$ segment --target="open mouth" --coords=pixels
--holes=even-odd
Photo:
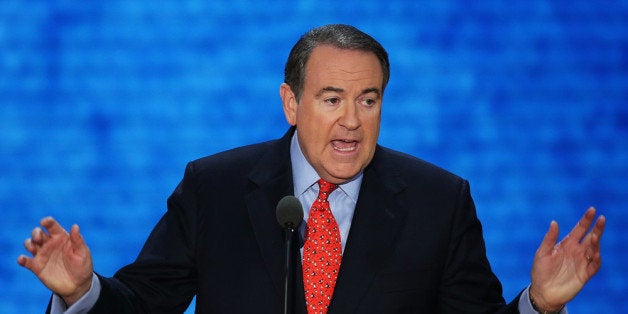
[[[338,151],[343,152],[351,152],[356,150],[358,142],[353,140],[333,140],[332,143],[333,148]]]

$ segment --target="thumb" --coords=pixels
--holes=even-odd
[[[552,221],[548,230],[544,237],[544,238],[537,251],[537,255],[543,256],[551,254],[554,248],[556,242],[558,238],[558,224],[556,221]]]

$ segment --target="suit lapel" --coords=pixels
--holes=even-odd
[[[379,152],[380,157],[382,153],[380,149],[371,164],[365,171],[348,239],[344,253],[340,271],[329,311],[331,313],[351,313],[355,312],[360,302],[370,287],[371,283],[388,256],[393,253],[395,240],[404,221],[406,210],[394,195],[403,189],[403,182],[397,181],[400,177],[394,175],[394,169],[385,169],[386,164],[378,161],[385,158],[376,158]]]
[[[279,296],[283,295],[283,286],[284,248],[282,232],[276,219],[276,206],[280,199],[287,195],[293,195],[293,183],[289,149],[290,139],[293,133],[292,129],[278,141],[270,144],[267,154],[262,157],[253,171],[249,174],[250,185],[249,192],[245,195],[245,200],[253,230],[260,249],[261,256],[266,266]]]
[[[395,240],[405,218],[406,210],[394,196],[405,187],[395,172],[384,160],[383,153],[379,147],[370,166],[365,170],[361,188],[346,246],[339,275],[329,313],[350,313],[355,311],[385,260],[393,252]],[[274,143],[249,176],[251,186],[245,200],[256,239],[263,259],[279,296],[283,295],[284,246],[282,238],[282,231],[277,222],[275,212],[278,201],[285,196],[294,194],[292,173],[289,148],[290,139],[294,132],[292,127],[282,139]],[[296,258],[295,293],[294,305],[295,313],[305,313],[305,306],[300,258]]]

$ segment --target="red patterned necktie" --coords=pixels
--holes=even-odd
[[[327,198],[338,186],[320,179],[318,182],[319,186],[319,195],[312,205],[306,227],[303,251],[303,276],[305,297],[309,314],[319,313],[326,314],[334,289],[342,257],[342,250],[340,234],[338,225],[331,211]]]

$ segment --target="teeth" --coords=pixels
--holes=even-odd
[[[346,147],[344,147],[346,145],[341,145],[342,147],[335,145],[333,145],[334,149],[341,152],[348,152],[355,151],[356,147],[356,145],[350,145]],[[338,142],[350,144],[351,143],[355,143],[354,141],[348,140],[338,140]]]
[[[343,148],[335,147],[335,149],[343,152],[346,152],[355,150],[355,147],[351,147]]]

